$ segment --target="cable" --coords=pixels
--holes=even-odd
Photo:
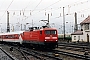
[[[3,1],[0,7],[1,8],[4,2],[5,1]]]
[[[59,2],[60,1],[62,0],[58,0],[58,1],[52,4],[45,8],[41,10],[42,11],[51,6]],[[40,2],[41,2],[41,1],[40,0]],[[37,4],[37,6],[38,6],[38,5]],[[39,12],[40,12],[41,11],[39,11]],[[38,12],[37,11],[37,13],[38,13]],[[35,12],[35,14],[36,14],[36,13]],[[31,14],[31,16],[32,16],[32,15]]]
[[[32,3],[30,4],[30,1],[24,9],[21,10],[25,10],[29,5],[31,5],[35,3]],[[36,0],[34,1],[35,2]],[[31,1],[31,0],[30,0]],[[30,11],[30,10],[29,11]]]
[[[90,9],[90,8],[86,8],[88,9],[84,9],[82,10],[76,12],[78,13],[83,13],[81,12],[86,11]],[[79,2],[77,3],[78,5],[83,4],[88,2],[89,1],[85,1],[83,2]],[[65,14],[65,16],[70,15],[76,14],[75,13],[74,11],[73,13],[67,14]],[[72,4],[70,5],[76,6],[76,4]],[[62,17],[64,16],[60,16],[58,17],[54,17],[57,18]],[[65,7],[69,6],[71,7],[73,6],[67,5]]]
[[[26,9],[30,3],[30,1],[24,9]],[[30,0],[31,1],[31,0]]]
[[[44,10],[49,7],[59,2],[60,1],[62,0],[60,0],[56,2],[43,9],[40,11]]]
[[[62,0],[57,1],[57,2],[53,3],[45,8],[41,10],[41,11],[46,9]],[[38,5],[32,10],[35,11],[36,8],[39,6],[40,3],[43,1],[42,0],[38,3]],[[79,3],[86,3],[87,1],[84,2],[78,2],[78,5]],[[77,3],[75,2],[76,4],[69,4],[69,5],[73,5],[73,6],[76,5]],[[75,13],[71,13],[67,15],[70,15]],[[14,11],[19,11],[19,10],[14,10]],[[27,7],[29,4],[25,8],[27,8]],[[8,9],[9,7],[7,8]],[[29,3],[31,3],[29,2]],[[12,2],[11,2],[12,3]],[[11,4],[10,5],[11,5]],[[68,5],[67,5],[68,6]],[[66,7],[66,6],[65,6]],[[72,7],[72,6],[71,6]],[[53,10],[53,9],[52,9]],[[25,10],[26,11],[26,10]],[[28,10],[29,11],[29,10]],[[5,11],[6,12],[6,11]],[[40,11],[39,11],[40,12]],[[38,12],[37,12],[38,13]],[[36,14],[36,13],[35,13]],[[3,15],[4,15],[4,14]]]
[[[42,0],[38,3],[38,5],[31,11],[33,12],[39,5],[42,1]]]
[[[4,13],[1,18],[2,20],[2,18],[8,9],[11,5],[14,0],[12,0],[10,4]]]
[[[80,1],[76,1],[78,2],[75,2],[71,4],[69,4],[63,7],[71,6],[70,7],[82,4],[89,2],[87,1],[82,1],[84,2]]]
[[[77,4],[71,4],[64,6],[66,7],[68,6],[73,7],[69,5],[77,6],[75,5],[79,4],[77,5],[83,4],[88,2],[89,1],[85,1],[83,2],[78,2],[80,3],[74,2]],[[62,0],[60,0],[56,2],[43,9],[41,10],[42,11],[55,4],[59,2],[60,1]],[[68,15],[75,14],[73,13],[69,14],[66,15]],[[53,9],[52,8],[52,10],[53,10]],[[36,13],[35,12],[35,14],[36,14]],[[39,11],[39,12],[40,12],[40,11]]]

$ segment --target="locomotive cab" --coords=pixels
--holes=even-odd
[[[58,47],[58,39],[57,30],[53,29],[49,29],[51,30],[44,30],[44,43],[48,48],[48,46],[53,48]]]

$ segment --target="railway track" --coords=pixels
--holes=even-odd
[[[67,49],[72,50],[78,51],[85,52],[86,50],[90,52],[90,44],[86,43],[59,43],[59,48],[61,48],[64,49],[62,48],[69,50]]]
[[[13,57],[7,52],[1,48],[0,49],[0,60],[17,60],[17,59]]]
[[[18,49],[16,48],[17,50],[20,51],[20,52],[25,53],[23,54],[24,55],[24,54],[28,56],[32,56],[40,60],[63,60],[60,57],[58,58],[52,55],[49,55],[40,51],[36,51],[36,50],[27,49],[27,48],[20,48],[20,49]],[[28,60],[29,59],[30,60],[29,57],[25,57],[26,60]],[[28,59],[27,59],[28,58]]]
[[[15,57],[18,59],[17,57],[19,57],[19,59],[24,60],[33,60],[33,59],[36,60],[63,60],[59,57],[55,57],[53,54],[49,55],[51,54],[47,54],[47,52],[44,52],[39,50],[35,50],[27,47],[25,49],[25,46],[24,46],[10,45],[7,44],[3,45],[4,47],[5,45],[11,47],[10,49],[12,51],[10,53]],[[20,58],[20,56],[21,56],[21,57]],[[32,59],[31,59],[31,58],[32,58]]]
[[[72,57],[81,59],[90,60],[90,56],[78,54],[68,52],[57,50],[52,51],[55,53],[64,55]]]
[[[30,60],[31,58],[35,60],[63,60],[64,59],[60,56],[57,56],[57,58],[54,54],[62,55],[69,56],[73,58],[73,57],[77,59],[83,59],[90,60],[90,58],[87,54],[87,56],[85,55],[73,53],[67,51],[57,50],[57,49],[47,52],[49,51],[45,51],[37,50],[33,49],[25,48],[25,45],[24,47],[20,46],[15,46],[17,45],[13,46],[10,46],[9,44],[9,47],[13,47],[13,52],[18,51],[20,54],[21,57],[22,55],[21,59],[23,56],[23,60]],[[80,45],[81,47],[80,43],[79,46],[78,45],[77,45],[73,43],[70,44],[69,42],[69,44],[63,43],[62,42],[61,46],[66,47],[70,46],[68,47],[70,47],[77,46],[79,47]],[[83,44],[83,46],[86,46],[88,44]],[[75,48],[78,48],[76,47],[74,47]],[[59,48],[58,47],[58,49],[59,49]],[[64,47],[64,49],[65,49],[65,48]],[[17,53],[16,52],[16,54],[17,54]],[[62,58],[63,59],[61,59],[61,58]]]
[[[90,60],[90,43],[59,43],[58,45],[60,46],[57,48],[62,50],[60,51],[56,50],[59,51],[56,53],[66,55],[68,56],[75,57],[81,59],[83,59]],[[87,52],[87,55],[84,54]],[[58,52],[59,52],[60,53],[58,53]]]

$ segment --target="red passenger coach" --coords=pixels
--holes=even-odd
[[[8,42],[18,43],[22,44],[23,40],[20,34],[24,33],[22,32],[24,31],[19,31],[15,32],[11,32],[5,33],[0,33],[0,41],[3,42],[7,42],[10,43]]]

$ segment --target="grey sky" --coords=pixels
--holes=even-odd
[[[15,28],[20,28],[18,27],[17,27],[16,23],[19,23],[18,26],[21,24],[23,24],[27,23],[27,22],[31,24],[30,27],[32,24],[31,25],[32,21],[32,19],[35,26],[39,25],[37,26],[40,26],[42,24],[44,25],[45,23],[44,22],[40,22],[40,20],[45,19],[47,19],[47,14],[49,14],[50,16],[50,24],[54,27],[55,27],[59,30],[59,34],[61,30],[62,31],[64,30],[61,28],[63,24],[62,13],[62,9],[63,11],[62,7],[65,7],[65,21],[69,23],[66,23],[66,28],[68,33],[70,29],[71,31],[72,27],[70,26],[74,25],[74,13],[77,12],[78,16],[78,24],[82,21],[90,14],[89,9],[90,11],[90,1],[88,0],[0,0],[0,23],[2,23],[1,25],[2,29],[6,30],[4,29],[6,29],[6,24],[5,26],[7,19],[7,11],[9,11],[10,15],[9,13],[10,17],[10,21],[11,25],[15,26],[14,28],[17,30],[19,30]],[[20,14],[21,12],[21,16]],[[24,12],[24,16],[23,14]],[[52,16],[50,15],[52,14]],[[66,15],[67,14],[69,15]],[[67,28],[68,27],[70,28]]]

